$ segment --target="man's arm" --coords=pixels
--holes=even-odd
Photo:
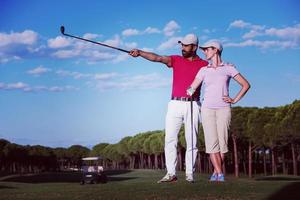
[[[161,56],[151,52],[146,52],[138,49],[134,49],[130,51],[129,54],[130,55],[134,57],[136,57],[140,56],[150,61],[155,62],[160,62],[167,65],[169,68],[171,65],[171,57],[169,56]]]

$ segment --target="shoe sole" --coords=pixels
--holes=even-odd
[[[177,182],[177,179],[172,179],[174,180],[166,181],[159,181],[157,182],[158,184],[163,183],[173,183]]]

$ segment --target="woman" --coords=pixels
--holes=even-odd
[[[210,178],[210,181],[224,181],[224,175],[222,169],[222,165],[224,161],[224,155],[228,150],[228,130],[231,118],[231,104],[235,104],[243,97],[250,87],[250,85],[246,79],[239,73],[233,64],[226,63],[222,61],[221,54],[223,49],[222,44],[217,41],[210,41],[198,48],[202,49],[207,59],[210,63],[205,67],[201,68],[197,74],[195,79],[187,91],[188,95],[192,96],[201,83],[203,82],[205,87],[204,92],[204,96],[201,109],[202,125],[203,125],[205,141],[206,153],[210,153],[210,158],[214,168],[214,172]],[[233,99],[229,95],[229,82],[231,78],[238,82],[241,88],[237,95]]]

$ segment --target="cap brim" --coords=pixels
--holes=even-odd
[[[178,41],[179,44],[188,45],[199,45],[197,44],[192,43],[186,44],[182,42],[182,41]]]
[[[199,46],[200,49],[205,49],[210,47],[212,46]]]

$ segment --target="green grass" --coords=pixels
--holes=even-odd
[[[47,173],[38,175],[4,178],[0,179],[0,199],[11,200],[27,200],[31,199],[56,200],[78,200],[82,199],[86,200],[107,199],[167,199],[190,199],[194,200],[203,199],[274,199],[282,199],[286,200],[295,199],[300,199],[300,177],[291,177],[267,178],[251,179],[243,178],[237,179],[231,176],[226,177],[227,181],[224,183],[216,183],[208,182],[208,175],[202,175],[196,174],[196,182],[192,184],[188,183],[184,180],[184,173],[179,173],[178,178],[180,179],[175,183],[171,183],[157,184],[156,182],[164,175],[165,171],[145,170],[136,170],[132,171],[113,171],[107,172],[109,181],[105,184],[92,184],[80,185],[79,182],[81,175],[78,173]]]

